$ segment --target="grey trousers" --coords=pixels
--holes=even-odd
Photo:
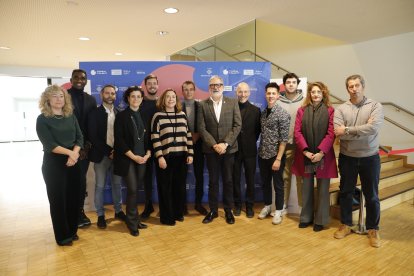
[[[314,221],[314,224],[325,225],[329,223],[330,219],[330,199],[329,194],[330,178],[317,178],[317,202],[316,206],[314,205],[314,182],[314,178],[307,178],[303,177],[302,194],[302,208],[300,216],[300,222],[306,223]],[[316,207],[316,213],[314,210],[314,206]]]

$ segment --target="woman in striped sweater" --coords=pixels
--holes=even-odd
[[[157,159],[156,166],[159,205],[160,213],[160,223],[167,225],[175,225],[175,221],[184,221],[183,209],[185,198],[187,168],[187,164],[191,164],[193,160],[193,148],[191,132],[189,131],[187,119],[180,102],[177,97],[176,92],[172,89],[166,89],[157,102],[157,106],[158,112],[154,114],[151,125],[151,138],[153,145],[155,157]]]

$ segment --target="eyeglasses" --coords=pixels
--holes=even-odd
[[[209,84],[209,87],[213,89],[214,88],[218,88],[223,87],[223,84],[221,83],[217,83],[219,84]]]

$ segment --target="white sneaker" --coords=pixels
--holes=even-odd
[[[281,212],[282,216],[285,215],[289,214],[288,213],[288,209],[286,208],[282,209]]]
[[[277,225],[281,223],[283,218],[282,215],[282,210],[276,210],[275,214],[272,220],[272,224]]]
[[[258,216],[259,219],[263,219],[267,217],[271,212],[271,205],[266,205],[268,206],[264,206],[264,207],[260,212]]]

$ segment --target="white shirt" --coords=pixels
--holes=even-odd
[[[209,98],[213,101],[213,104],[214,110],[216,117],[216,118],[219,123],[220,119],[220,116],[222,107],[223,99],[223,95],[218,101],[214,101],[212,97]]]
[[[107,134],[106,141],[107,145],[111,146],[112,148],[114,145],[114,125],[115,115],[114,108],[109,109],[105,106],[104,105],[105,110],[108,115],[107,126]]]

